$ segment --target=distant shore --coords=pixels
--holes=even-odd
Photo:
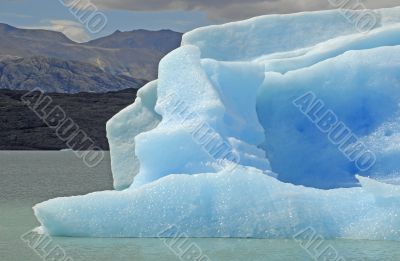
[[[68,148],[67,144],[58,138],[54,131],[50,128],[27,107],[20,99],[28,91],[20,91],[0,89],[0,150],[40,150],[57,151]],[[124,108],[134,102],[136,95],[136,89],[126,89],[121,91],[104,93],[81,93],[73,94],[51,93],[47,94],[52,98],[54,104],[60,106],[71,119],[94,141],[95,145],[104,150],[110,150],[106,136],[106,122],[117,113]]]

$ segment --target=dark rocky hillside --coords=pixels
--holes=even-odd
[[[109,149],[106,137],[106,122],[122,109],[133,102],[136,95],[136,91],[148,81],[156,78],[157,74],[159,61],[168,53],[180,45],[182,34],[168,30],[153,31],[139,30],[124,32],[117,31],[111,35],[90,41],[86,43],[78,43],[71,40],[62,33],[45,30],[23,29],[0,23],[0,150],[58,150],[67,148],[66,144],[58,138],[54,130],[50,128],[27,107],[21,102],[21,98],[28,90],[32,90],[38,87],[50,95],[54,104],[62,107],[68,116],[93,140],[96,145],[105,150]]]
[[[58,150],[68,148],[56,135],[55,132],[51,129],[42,121],[26,106],[21,102],[21,98],[27,91],[0,90],[0,150]],[[52,93],[48,95],[53,99],[53,105],[60,105],[65,111],[67,116],[73,119],[80,128],[87,133],[97,146],[105,150],[109,149],[106,137],[106,122],[123,108],[134,102],[136,95],[136,89],[127,89],[118,92],[100,93],[88,93],[70,94]]]

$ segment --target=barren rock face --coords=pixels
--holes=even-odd
[[[154,31],[139,30],[127,32],[117,32],[111,35],[85,43],[77,43],[72,41],[61,33],[43,30],[34,30],[20,29],[4,24],[0,24],[0,32],[1,36],[0,47],[0,56],[7,55],[28,58],[34,56],[38,56],[66,61],[77,61],[90,64],[99,68],[108,73],[115,75],[124,75],[134,79],[154,80],[157,76],[158,63],[163,56],[180,45],[182,34],[168,30]]]

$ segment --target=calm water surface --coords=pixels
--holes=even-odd
[[[112,181],[109,160],[109,156],[97,167],[91,169],[87,167],[71,152],[0,152],[0,261],[25,261],[44,260],[20,239],[21,235],[39,225],[35,219],[31,207],[35,204],[54,197],[84,194],[94,191],[112,189]],[[184,260],[174,254],[167,246],[162,239],[104,239],[82,238],[64,238],[58,237],[53,239],[53,243],[61,246],[74,261],[83,260],[96,260],[164,261],[175,261]],[[286,261],[315,260],[293,240],[220,239],[190,239],[190,242],[195,242],[212,261],[257,261],[282,260]],[[400,261],[400,242],[335,240],[324,242],[328,245],[332,245],[346,260],[377,260]]]

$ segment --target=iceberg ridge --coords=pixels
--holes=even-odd
[[[159,66],[159,79],[141,88],[135,103],[114,116],[106,125],[110,144],[115,188],[121,191],[103,191],[81,196],[55,199],[35,205],[34,211],[44,230],[51,235],[107,237],[156,237],[173,224],[181,232],[193,237],[230,237],[289,238],[310,225],[325,238],[373,239],[400,240],[399,184],[382,182],[400,176],[400,95],[400,27],[399,8],[375,10],[379,15],[379,22],[369,33],[359,33],[338,11],[327,11],[258,17],[245,21],[197,29],[184,35],[181,47],[164,57]],[[310,92],[313,99],[303,99],[298,107],[295,102]]]

